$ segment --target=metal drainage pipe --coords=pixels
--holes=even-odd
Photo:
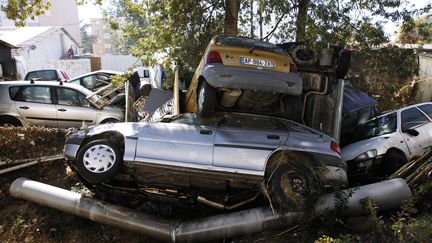
[[[253,234],[268,230],[273,230],[290,226],[305,219],[306,216],[317,215],[336,208],[337,193],[332,193],[321,196],[318,200],[312,213],[298,212],[290,212],[282,214],[275,214],[267,208],[256,208],[242,211],[183,222],[158,218],[150,215],[85,197],[79,194],[56,187],[23,178],[14,180],[10,188],[10,194],[15,197],[24,199],[98,222],[124,229],[144,234],[150,237],[166,241],[179,242],[202,241],[225,238],[248,234]],[[352,194],[347,200],[345,215],[358,215],[364,213],[360,200],[367,197],[376,203],[379,210],[395,209],[401,205],[403,200],[409,199],[412,195],[409,188],[403,179],[398,178],[342,191],[343,195]]]

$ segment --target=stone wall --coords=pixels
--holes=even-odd
[[[419,102],[428,102],[432,101],[432,54],[426,53],[420,53],[419,56],[419,79],[420,77],[419,89],[416,98]]]

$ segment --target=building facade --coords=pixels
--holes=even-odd
[[[51,8],[42,16],[37,16],[34,20],[28,19],[26,25],[27,26],[59,26],[64,28],[73,38],[80,45],[81,41],[79,23],[78,10],[77,5],[75,0],[50,0],[51,4]],[[0,11],[0,27],[16,27],[13,21],[6,18],[6,14],[2,11]],[[1,5],[4,6],[8,5],[8,0],[0,0]]]
[[[90,23],[91,27],[91,35],[96,36],[96,41],[92,44],[93,50],[93,54],[98,56],[102,56],[106,54],[114,54],[114,53],[111,42],[111,37],[110,30],[105,21],[101,18],[92,18]]]

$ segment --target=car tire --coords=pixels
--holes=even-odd
[[[381,172],[381,176],[386,177],[390,176],[391,175],[397,171],[397,170],[408,162],[406,158],[398,153],[394,151],[388,151],[384,157],[382,161]]]
[[[267,181],[267,185],[268,195],[271,201],[272,207],[279,211],[298,211],[307,207],[312,203],[314,203],[313,197],[311,196],[315,183],[311,172],[307,169],[293,166],[287,163],[284,163],[275,169],[275,170],[270,176]]]
[[[196,114],[201,117],[207,117],[211,115],[214,111],[214,109],[216,105],[216,96],[214,88],[209,85],[206,81],[202,81],[198,89],[197,96],[197,105]]]
[[[119,148],[115,145],[108,141],[104,139],[95,140],[88,143],[80,149],[75,165],[78,172],[84,179],[92,183],[99,183],[106,182],[110,180],[119,173],[122,167],[122,154]]]
[[[17,120],[17,119],[9,117],[5,117],[1,119],[0,120],[0,127],[5,127],[9,126],[18,127],[23,125]]]

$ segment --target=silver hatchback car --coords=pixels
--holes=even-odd
[[[94,108],[91,103],[85,98],[93,93],[79,85],[65,83],[61,82],[43,81],[7,81],[5,82],[0,82],[0,125],[10,124],[16,126],[38,125],[45,126],[62,128],[81,127],[84,122],[89,125],[111,122],[118,122],[124,120],[124,112],[122,108],[116,107],[106,107],[102,109]]]
[[[86,184],[99,188],[118,191],[172,198],[202,203],[212,206],[219,204],[220,208],[229,209],[255,198],[263,191],[269,196],[276,209],[299,209],[307,206],[307,197],[322,189],[330,189],[347,184],[346,165],[339,155],[339,148],[331,138],[310,128],[288,120],[259,115],[235,113],[220,113],[207,118],[201,118],[192,113],[186,113],[154,123],[125,123],[109,124],[90,127],[88,131],[81,130],[67,138],[64,150],[64,154]]]

